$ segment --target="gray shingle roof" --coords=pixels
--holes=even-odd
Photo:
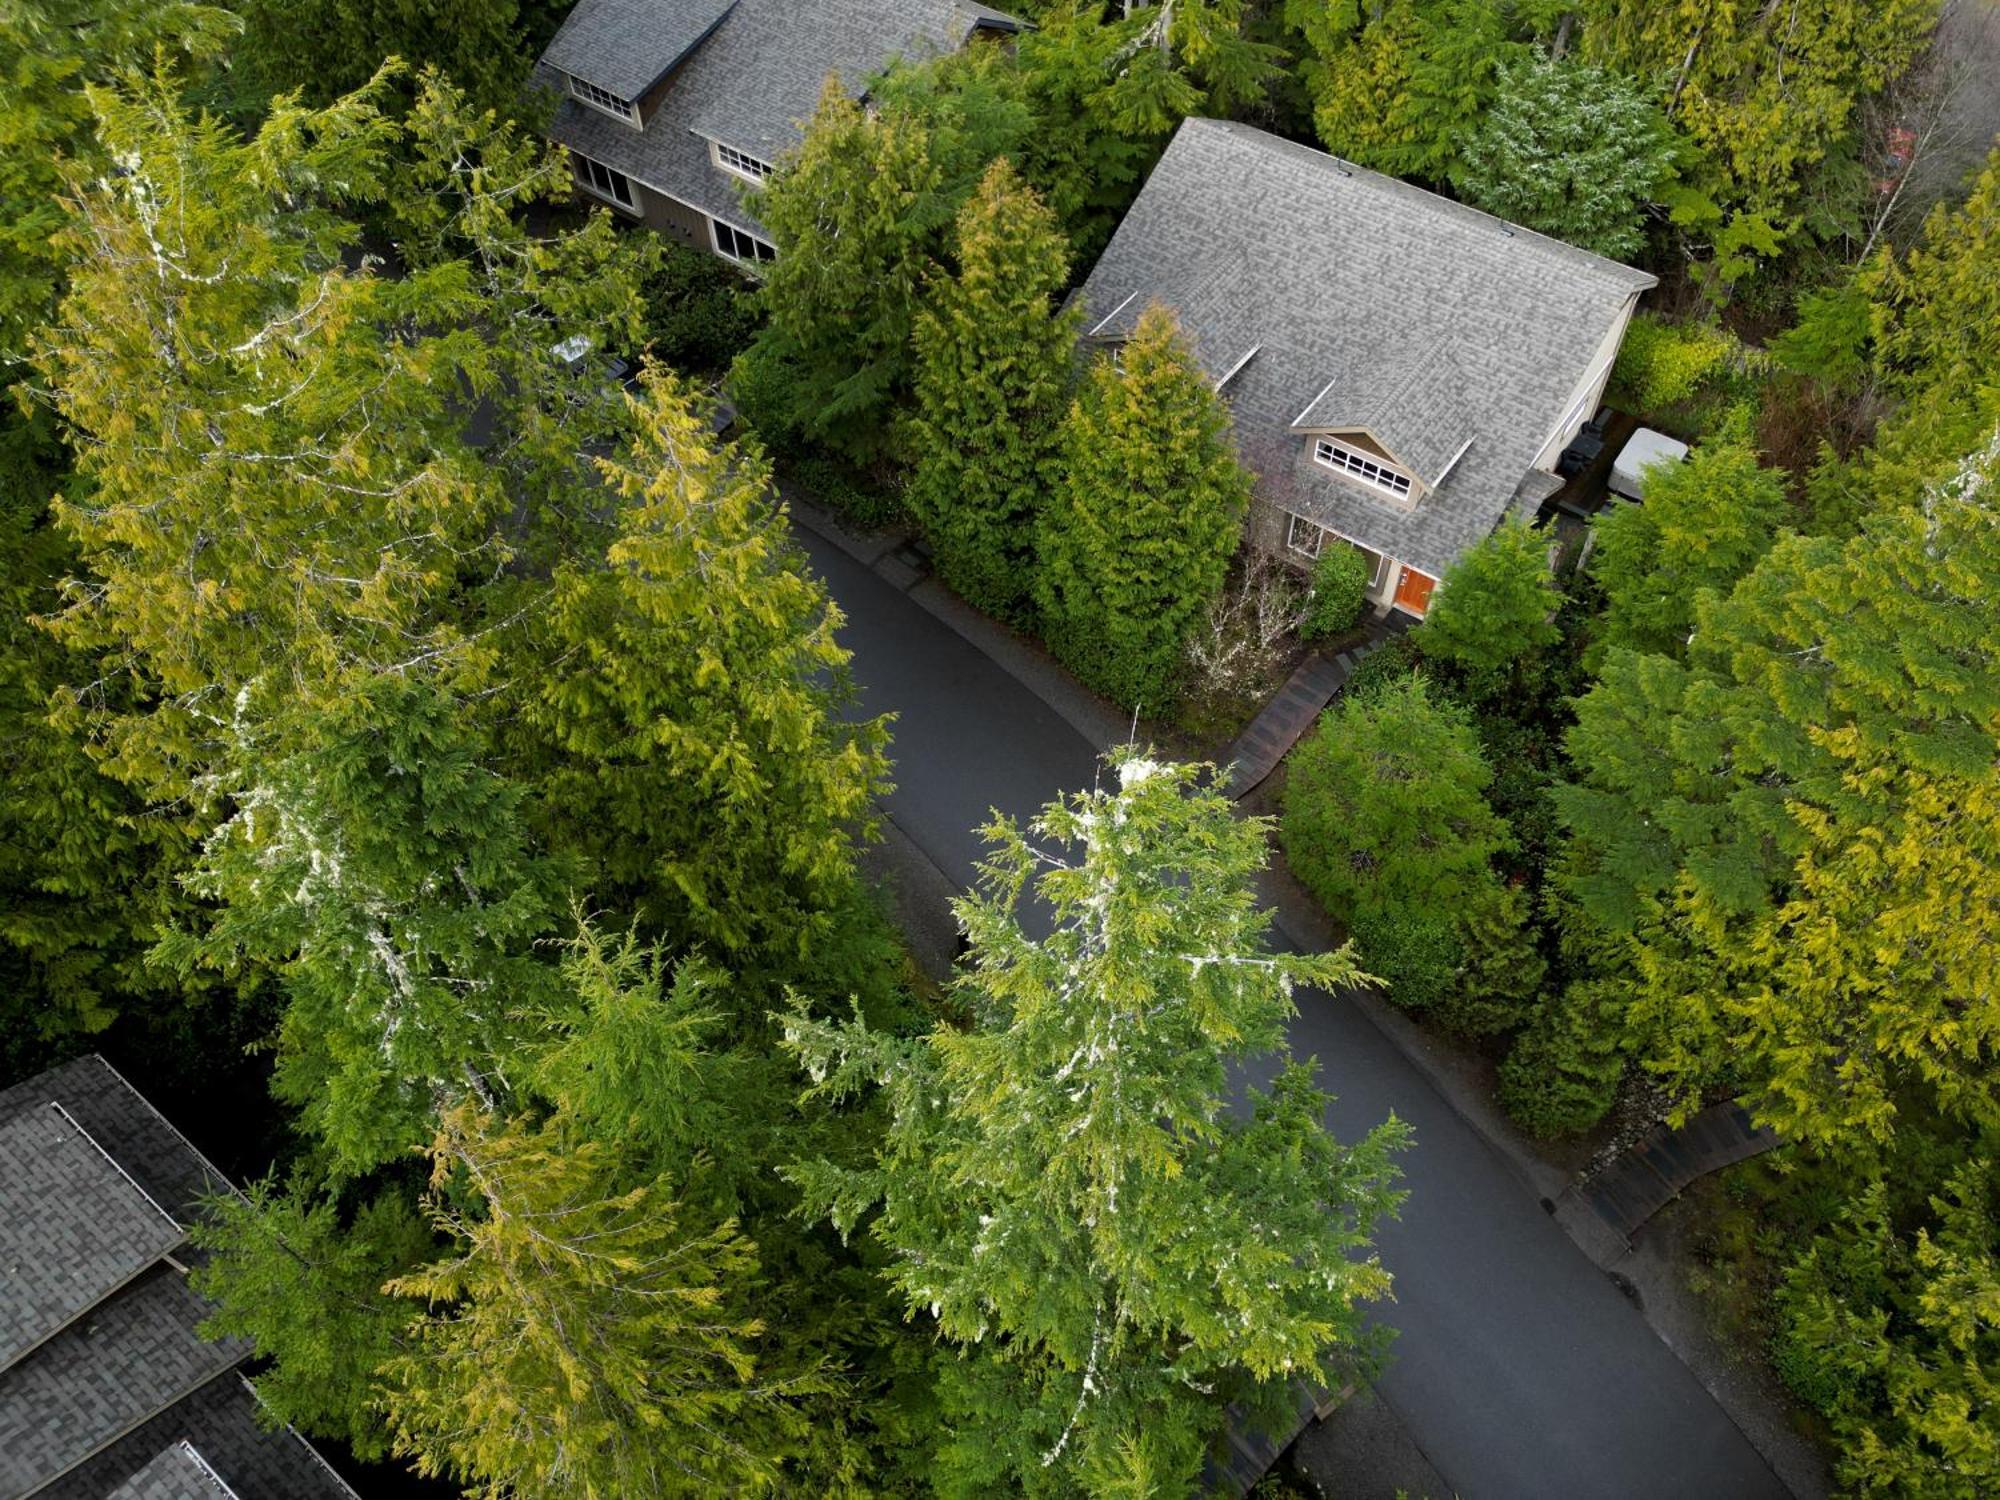
[[[189,1442],[181,1439],[159,1454],[141,1470],[106,1494],[105,1500],[242,1500],[239,1496]]]
[[[27,1495],[243,1359],[250,1350],[240,1341],[205,1343],[192,1330],[210,1312],[179,1272],[161,1263],[49,1340],[26,1359],[0,1375],[0,1495]]]
[[[34,1495],[50,1500],[101,1500],[181,1440],[193,1443],[243,1500],[351,1500],[351,1493],[296,1433],[259,1431],[253,1395],[233,1371],[252,1351],[246,1340],[203,1341],[194,1330],[213,1309],[193,1292],[181,1267],[198,1257],[181,1234],[207,1196],[230,1190],[226,1179],[103,1059],[93,1054],[0,1091],[0,1498]],[[170,1484],[187,1466],[175,1460],[146,1483]]]
[[[735,0],[578,0],[543,54],[543,61],[554,68],[581,78],[629,102],[637,100],[701,42],[728,13]]]
[[[668,85],[663,99],[642,132],[567,98],[559,104],[549,129],[550,137],[711,216],[751,229],[761,228],[742,205],[740,180],[712,165],[707,141],[714,138],[771,164],[798,143],[801,122],[810,117],[829,72],[855,92],[894,58],[925,58],[957,49],[978,28],[1017,29],[1022,24],[997,10],[962,0],[738,0],[711,34],[697,46]],[[561,88],[553,46],[537,71],[538,82]]]
[[[181,1228],[128,1178],[58,1104],[49,1103],[0,1124],[0,1299],[0,1369],[4,1369],[147,1268],[183,1239]]]
[[[1513,502],[1540,449],[1627,303],[1655,278],[1246,125],[1193,118],[1184,122],[1081,291],[1086,327],[1111,316],[1099,338],[1124,337],[1145,307],[1158,300],[1175,309],[1205,371],[1217,378],[1253,346],[1259,353],[1227,386],[1240,453],[1259,478],[1260,495],[1426,571],[1440,574],[1463,549],[1488,533]],[[1443,483],[1406,508],[1313,462],[1301,430],[1332,425],[1363,427],[1428,482],[1457,457]]]
[[[260,1407],[247,1382],[233,1371],[217,1377],[119,1442],[40,1492],[33,1500],[102,1500],[141,1471],[161,1450],[187,1442],[225,1479],[240,1500],[355,1500],[354,1491],[291,1428],[260,1423]]]

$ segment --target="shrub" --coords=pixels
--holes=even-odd
[[[867,532],[894,526],[905,517],[897,496],[883,486],[869,482],[846,464],[822,451],[809,450],[793,454],[783,465],[782,473],[809,493],[813,500],[846,522]]]
[[[1345,697],[1292,753],[1280,832],[1293,871],[1337,919],[1352,924],[1359,912],[1445,911],[1491,886],[1491,857],[1509,844],[1508,830],[1484,800],[1491,777],[1465,710],[1433,699],[1423,678],[1411,674],[1363,698]]]
[[[736,355],[749,345],[762,321],[741,274],[720,258],[688,247],[667,243],[659,263],[642,288],[646,303],[646,328],[656,356],[679,371],[712,374],[727,368]]]
[[[1705,384],[1722,373],[1736,345],[1731,336],[1713,325],[1670,321],[1642,313],[1632,317],[1610,381],[1611,398],[1645,418],[1689,399]]]
[[[1451,918],[1402,907],[1391,911],[1366,910],[1356,915],[1351,931],[1362,966],[1384,982],[1388,998],[1400,1008],[1415,1013],[1427,1012],[1452,1000],[1465,951]]]
[[[1459,557],[1446,574],[1423,623],[1413,633],[1419,647],[1430,659],[1448,663],[1472,699],[1484,701],[1520,683],[1528,663],[1561,637],[1553,618],[1562,601],[1549,566],[1550,536],[1512,518]]]
[[[1543,1012],[1515,1044],[1500,1068],[1500,1100],[1510,1115],[1533,1134],[1546,1137],[1581,1133],[1599,1122],[1613,1105],[1626,1063],[1619,1049],[1617,1019],[1623,1008],[1623,988],[1613,981],[1584,981],[1572,985]]]
[[[1301,634],[1310,641],[1338,636],[1353,628],[1364,610],[1371,568],[1361,550],[1336,542],[1325,547],[1314,564],[1308,601]]]
[[[1350,700],[1369,697],[1384,687],[1420,671],[1421,656],[1414,643],[1407,635],[1399,635],[1359,658],[1345,684],[1342,695]]]

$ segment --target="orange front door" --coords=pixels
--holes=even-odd
[[[1395,606],[1420,619],[1424,617],[1437,580],[1405,565],[1401,571],[1393,601]]]

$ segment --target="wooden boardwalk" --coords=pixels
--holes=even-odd
[[[1409,627],[1407,617],[1394,615],[1371,624],[1369,636],[1352,648],[1330,656],[1315,652],[1291,676],[1224,753],[1221,763],[1234,769],[1225,791],[1233,799],[1241,799],[1266,779],[1342,688],[1360,659]]]
[[[1602,1171],[1566,1189],[1563,1198],[1581,1205],[1625,1241],[1693,1181],[1717,1170],[1774,1148],[1781,1143],[1775,1132],[1755,1125],[1742,1104],[1730,1100],[1698,1112],[1679,1131],[1658,1123],[1646,1137]]]
[[[1309,1424],[1327,1416],[1354,1393],[1351,1385],[1336,1393],[1300,1378],[1290,1383],[1293,1396],[1289,1419],[1278,1432],[1265,1432],[1251,1426],[1240,1406],[1229,1407],[1230,1422],[1224,1452],[1211,1455],[1205,1465],[1200,1487],[1203,1494],[1242,1500]]]

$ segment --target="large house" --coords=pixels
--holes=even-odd
[[[681,242],[749,264],[776,257],[770,235],[744,207],[743,193],[761,185],[783,153],[797,145],[830,72],[858,93],[868,79],[897,58],[918,59],[956,50],[977,35],[1016,33],[1023,23],[970,0],[579,0],[539,61],[535,79],[563,94],[548,133],[569,149],[580,189]]]
[[[1230,407],[1239,454],[1257,478],[1249,536],[1261,550],[1305,564],[1330,545],[1354,545],[1371,563],[1370,600],[1421,618],[1437,581],[1457,557],[1512,513],[1531,515],[1559,486],[1555,462],[1596,409],[1637,299],[1656,278],[1240,123],[1191,118],[1184,122],[1082,289],[1084,345],[1114,351],[1153,302],[1173,309],[1200,365]]]
[[[155,1500],[159,1497],[208,1496],[240,1500],[355,1500],[354,1493],[298,1433],[266,1422],[239,1368],[253,1351],[243,1340],[204,1341],[194,1330],[214,1309],[189,1287],[186,1270],[200,1259],[185,1233],[207,1196],[230,1190],[226,1179],[103,1059],[93,1054],[0,1091],[0,1500]]]

